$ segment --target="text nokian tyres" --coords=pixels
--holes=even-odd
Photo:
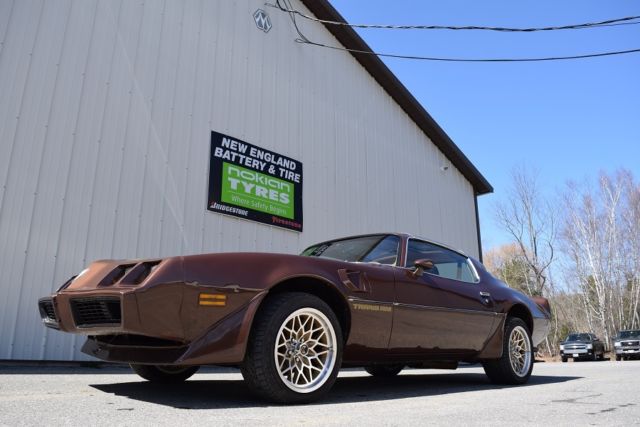
[[[208,210],[297,231],[302,231],[303,222],[302,195],[302,163],[293,159],[217,132],[212,132],[209,183]]]

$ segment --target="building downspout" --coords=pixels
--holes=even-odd
[[[477,198],[478,200],[478,194],[474,192],[474,200],[475,216],[477,236],[478,252],[479,256],[478,258],[481,263],[483,262],[483,256],[481,238],[480,223],[479,218],[478,203]]]

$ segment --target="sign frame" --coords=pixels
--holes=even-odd
[[[209,170],[209,180],[207,210],[298,232],[303,232],[303,166],[302,162],[222,133],[211,131]]]

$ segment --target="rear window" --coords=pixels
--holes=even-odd
[[[327,242],[312,246],[303,251],[301,255],[307,256],[328,258],[352,262],[370,262],[391,265],[395,265],[397,260],[398,248],[400,240],[399,237],[392,235],[375,235],[373,236],[364,236]]]

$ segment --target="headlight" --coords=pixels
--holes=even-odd
[[[617,347],[621,347],[621,342],[617,341],[615,343],[614,341],[614,346]]]
[[[560,350],[564,350],[564,345],[561,344],[560,346]]]
[[[591,350],[592,348],[593,350],[593,345],[591,344],[587,344],[587,349]]]

